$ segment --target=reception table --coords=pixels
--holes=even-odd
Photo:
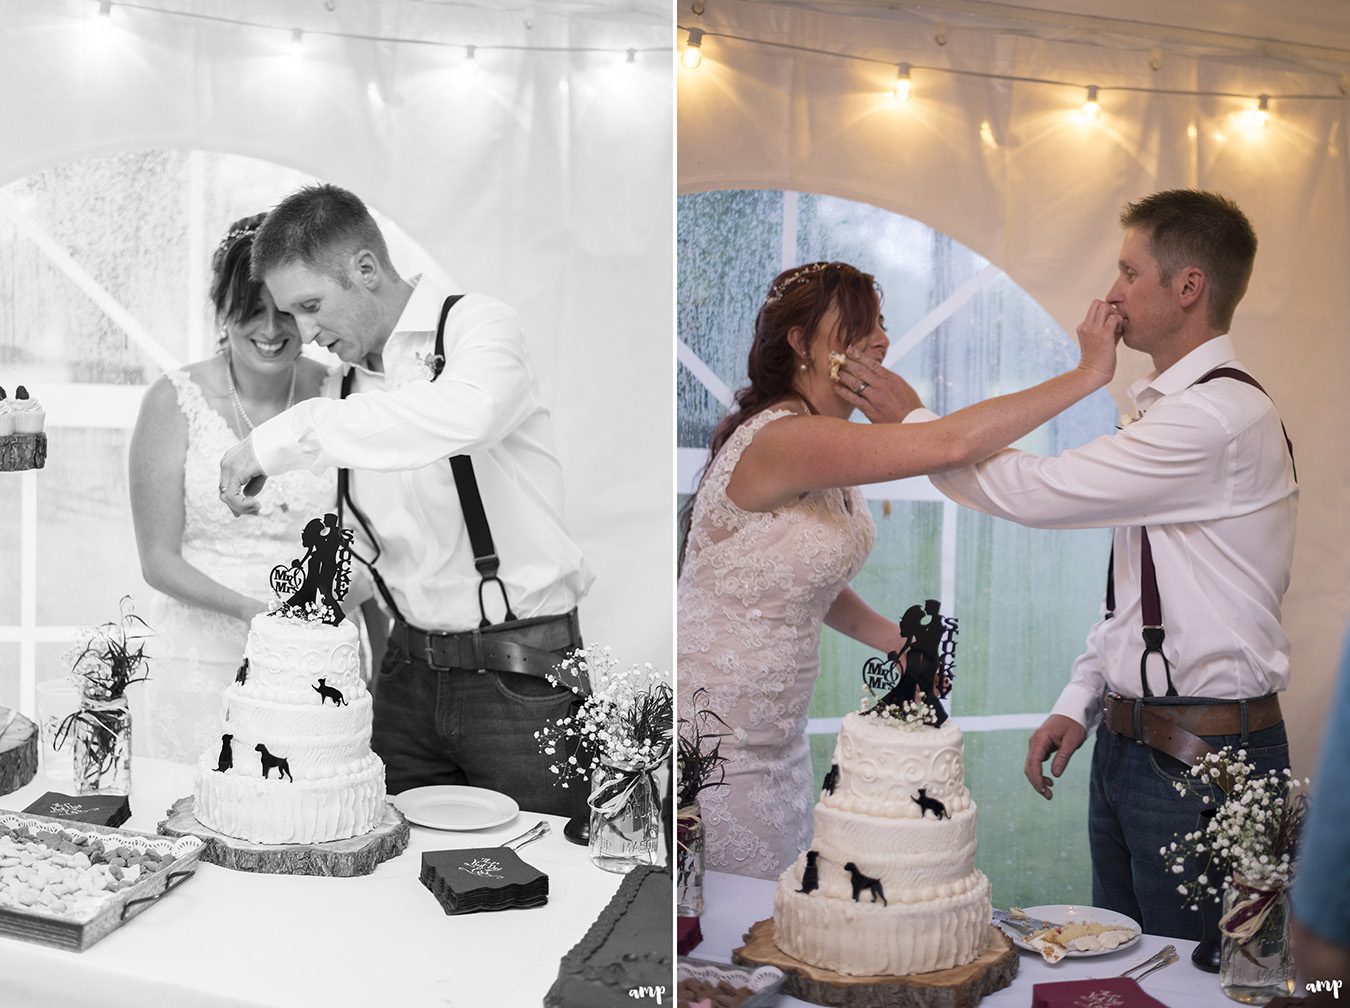
[[[1011,986],[983,998],[979,1008],[1028,1008],[1032,1002],[1032,987],[1038,983],[1115,976],[1170,944],[1175,945],[1181,960],[1148,976],[1139,984],[1146,993],[1172,1008],[1232,1008],[1237,1003],[1222,995],[1216,975],[1197,970],[1189,960],[1196,943],[1146,934],[1130,948],[1094,957],[1068,958],[1051,967],[1037,954],[1020,951],[1019,973]],[[732,951],[742,945],[744,933],[756,922],[772,916],[775,882],[720,873],[708,873],[705,880],[705,910],[700,922],[704,940],[691,954],[691,958],[730,963]],[[778,1008],[810,1004],[794,997],[781,997]]]
[[[186,1008],[275,1008],[399,1006],[403,1008],[538,1007],[556,975],[560,958],[579,940],[615,892],[622,878],[592,866],[586,849],[563,839],[564,818],[523,812],[503,826],[471,832],[449,832],[412,825],[409,848],[365,877],[343,878],[252,874],[201,863],[195,876],[81,954],[0,936],[0,1006],[7,1008],[94,1008],[182,1006]],[[550,902],[535,909],[448,916],[418,879],[421,851],[496,846],[542,820],[549,822],[552,832],[522,849],[521,857],[549,875]],[[132,817],[122,828],[152,833],[174,801],[192,792],[192,767],[137,758],[133,763]],[[49,790],[71,792],[39,776],[30,784],[0,799],[0,809],[19,811]]]

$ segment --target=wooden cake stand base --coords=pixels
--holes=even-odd
[[[733,962],[742,965],[767,965],[781,969],[787,978],[781,992],[820,1005],[854,1008],[972,1008],[986,995],[1010,985],[1018,972],[1018,953],[1006,935],[991,925],[988,943],[984,952],[971,963],[951,969],[907,976],[849,976],[816,967],[787,956],[774,942],[773,919],[755,923],[745,937],[746,944],[732,953]]]
[[[0,471],[19,471],[44,468],[47,454],[47,441],[45,433],[36,434],[19,434],[0,436]]]
[[[261,873],[348,877],[371,874],[378,864],[403,852],[409,842],[410,828],[404,816],[391,804],[386,803],[384,819],[370,832],[361,836],[319,844],[263,845],[224,835],[201,824],[195,817],[193,796],[187,796],[178,800],[168,812],[168,818],[158,824],[158,833],[171,837],[194,836],[206,841],[200,860],[230,869]]]
[[[10,794],[30,782],[36,775],[38,764],[38,732],[35,723],[20,713],[0,736],[0,795]],[[10,710],[0,706],[0,725],[9,719]]]

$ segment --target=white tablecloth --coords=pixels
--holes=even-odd
[[[1114,976],[1172,943],[1176,946],[1181,960],[1148,976],[1140,984],[1145,992],[1172,1008],[1232,1008],[1236,1004],[1221,993],[1217,975],[1195,969],[1189,958],[1196,943],[1144,934],[1138,943],[1127,949],[1095,957],[1067,958],[1051,967],[1039,955],[1020,951],[1019,972],[1012,985],[981,1000],[979,1008],[1028,1008],[1032,1002],[1032,988],[1035,983]],[[751,925],[772,915],[775,882],[720,873],[708,873],[705,882],[705,909],[700,923],[704,939],[690,956],[724,963],[731,962],[731,952],[744,944],[744,935]],[[781,998],[779,1008],[810,1004],[793,997]]]
[[[593,867],[586,849],[562,838],[563,818],[523,812],[504,826],[472,832],[448,832],[413,826],[408,850],[364,877],[342,878],[253,874],[202,863],[194,877],[86,951],[78,954],[0,936],[0,1005],[4,1008],[214,1008],[231,1005],[252,1008],[383,1008],[433,1008],[538,1007],[556,975],[560,958],[579,940],[617,889],[622,877]],[[523,848],[522,858],[549,875],[550,899],[543,908],[448,917],[418,878],[422,850],[496,846],[544,818],[552,825],[550,835]],[[133,764],[132,817],[124,827],[153,834],[171,803],[191,792],[192,767],[137,758]],[[0,808],[19,811],[49,789],[70,793],[71,787],[50,786],[41,773],[30,785],[0,799]]]

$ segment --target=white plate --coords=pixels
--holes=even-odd
[[[1109,950],[1082,951],[1068,950],[1065,958],[1091,957],[1108,954],[1128,948],[1137,943],[1141,936],[1141,927],[1137,922],[1125,915],[1105,909],[1087,906],[1058,904],[1022,908],[1029,917],[1041,919],[1054,924],[1064,924],[1079,922],[1117,926],[1134,932],[1133,938]],[[1038,950],[1027,943],[1024,936],[1009,927],[1003,931],[1019,948],[1039,954]]]
[[[519,812],[519,805],[507,795],[491,790],[467,786],[439,785],[413,788],[392,797],[393,803],[410,821],[419,825],[448,830],[475,830],[503,824],[514,818]]]

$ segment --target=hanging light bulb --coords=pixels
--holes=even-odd
[[[1098,99],[1098,85],[1089,85],[1087,89],[1087,95],[1081,110],[1082,117],[1085,122],[1094,122],[1100,117],[1101,111]]]
[[[305,54],[304,47],[303,33],[300,28],[292,29],[289,53],[291,60],[298,62],[303,60]]]
[[[478,70],[478,64],[476,60],[476,46],[472,45],[465,46],[465,60],[463,64],[464,69],[470,72],[474,72]]]
[[[99,7],[93,23],[94,34],[100,38],[108,38],[112,33],[111,10],[112,4],[111,0],[100,0]]]
[[[626,51],[625,67],[630,73],[636,70],[636,59],[637,53],[636,49],[631,48]]]
[[[1269,117],[1269,95],[1263,94],[1258,96],[1256,108],[1247,110],[1246,117],[1248,125],[1254,129],[1262,129],[1266,127]]]
[[[895,100],[904,102],[910,100],[912,93],[911,66],[907,61],[898,64],[896,77],[891,89],[892,96]]]
[[[684,67],[691,70],[695,69],[701,64],[702,58],[701,48],[704,31],[700,29],[695,28],[689,30],[686,47],[681,54],[681,62]]]

